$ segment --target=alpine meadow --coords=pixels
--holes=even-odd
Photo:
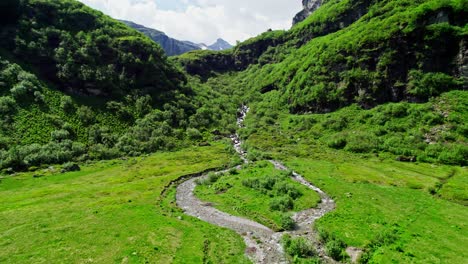
[[[449,264],[468,263],[468,46],[468,0],[302,0],[303,8],[293,19],[289,30],[270,30],[232,46],[221,38],[211,46],[173,39],[158,29],[153,29],[106,14],[75,0],[4,0],[0,1],[0,209],[0,263],[274,263],[445,263]],[[222,7],[223,1],[182,1],[200,8],[207,2]]]

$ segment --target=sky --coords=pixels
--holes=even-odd
[[[78,0],[85,4],[117,19],[129,20],[139,24],[165,32],[169,36],[181,40],[187,40],[197,43],[213,44],[217,38],[222,38],[234,45],[237,40],[242,41],[255,36],[269,29],[290,29],[292,22],[292,17],[302,9],[302,0]]]

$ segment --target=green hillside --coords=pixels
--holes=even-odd
[[[127,155],[135,156],[162,150],[171,150],[203,141],[203,133],[217,127],[226,133],[234,122],[237,105],[223,102],[224,97],[209,90],[195,81],[187,84],[187,76],[168,60],[159,46],[142,34],[76,1],[51,1],[3,1],[2,16],[5,20],[0,29],[0,112],[2,116],[0,130],[0,169],[20,170],[43,165],[94,159],[107,159]]]
[[[195,51],[167,59],[159,46],[142,34],[113,19],[74,0],[5,0],[0,3],[0,177],[1,263],[250,263],[246,256],[256,252],[236,233],[189,216],[177,204],[176,188],[183,180],[217,168],[230,169],[195,182],[194,193],[206,208],[214,208],[261,223],[275,230],[294,230],[293,212],[320,205],[318,194],[290,179],[293,169],[333,199],[335,208],[317,221],[300,239],[283,236],[283,246],[291,263],[330,263],[328,256],[344,263],[352,261],[346,250],[350,247],[360,253],[358,263],[463,263],[467,261],[468,146],[468,2],[464,0],[328,0],[307,19],[284,31],[268,31],[225,51]],[[239,135],[249,163],[232,169],[241,162],[228,137],[234,133]],[[250,109],[241,129],[236,123],[237,111],[244,104]],[[287,171],[278,171],[267,160],[277,160],[288,166]]]
[[[258,118],[254,126],[274,127],[279,121],[278,117],[287,113],[292,114],[325,113],[311,118],[306,117],[290,120],[289,126],[303,132],[302,138],[316,139],[332,148],[362,153],[384,152],[425,161],[465,165],[468,155],[466,126],[467,118],[466,90],[468,83],[467,61],[466,54],[468,34],[466,1],[429,1],[364,1],[350,0],[336,1],[330,0],[308,18],[288,31],[270,31],[240,44],[232,50],[219,53],[196,51],[182,55],[178,60],[190,74],[206,79],[231,78],[231,89],[242,89]],[[461,91],[438,97],[451,90]]]

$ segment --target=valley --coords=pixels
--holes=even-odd
[[[293,20],[294,24],[290,30],[271,30],[229,48],[219,39],[215,50],[178,50],[176,57],[153,39],[165,34],[130,22],[124,23],[74,0],[6,0],[0,3],[0,198],[0,263],[348,263],[466,263],[468,239],[468,125],[468,3],[464,0],[339,0],[303,1],[304,9]]]

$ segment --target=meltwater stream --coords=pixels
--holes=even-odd
[[[247,247],[246,253],[250,259],[256,263],[264,264],[269,263],[289,263],[280,243],[281,237],[285,234],[289,234],[293,237],[309,237],[313,234],[312,225],[315,221],[334,209],[335,205],[334,201],[323,191],[306,180],[296,172],[292,172],[292,179],[315,191],[320,195],[321,201],[317,208],[308,209],[294,214],[293,218],[297,226],[294,231],[276,232],[265,226],[257,222],[225,213],[198,199],[194,194],[194,190],[196,186],[196,180],[208,176],[204,175],[199,177],[190,179],[177,186],[176,197],[177,204],[186,214],[215,225],[233,230],[243,237]],[[244,163],[248,163],[247,154],[241,147],[242,142],[237,134],[233,134],[231,138],[235,149],[240,156]],[[238,126],[242,127],[246,116],[249,110],[248,106],[244,106],[240,109],[237,121]],[[287,167],[278,161],[272,160],[270,161],[278,170],[289,170]],[[326,256],[323,249],[319,247],[318,252],[321,258],[329,262],[333,263],[334,261]],[[216,172],[217,173],[225,173],[227,170]],[[236,168],[240,169],[241,165]]]

